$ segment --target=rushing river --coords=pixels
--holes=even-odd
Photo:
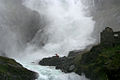
[[[64,73],[59,70],[57,70],[53,67],[46,66],[45,68],[45,66],[41,66],[36,64],[30,63],[22,63],[24,66],[25,67],[29,69],[38,73],[39,74],[39,78],[36,80],[88,80],[87,77],[86,79],[84,75],[82,75],[80,76],[74,73],[70,73],[68,74]]]
[[[88,13],[86,6],[82,4],[82,0],[0,0],[0,45],[0,51],[1,55],[6,56],[8,56],[14,58],[19,62],[25,67],[38,73],[39,75],[39,79],[37,80],[87,80],[84,75],[80,76],[74,73],[71,73],[67,74],[55,69],[54,67],[47,67],[38,65],[37,62],[44,57],[54,56],[57,52],[60,56],[64,56],[68,55],[69,51],[76,50],[82,50],[91,45],[94,44],[95,40],[96,39],[92,38],[92,33],[94,29],[94,25],[95,23],[92,19],[92,17],[87,17],[87,11]]]

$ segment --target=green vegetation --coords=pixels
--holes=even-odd
[[[8,58],[0,56],[0,80],[35,80],[36,76],[36,73],[28,70],[25,68],[23,68],[23,66],[15,61],[15,60]]]
[[[93,47],[90,52],[89,52],[82,54],[82,58],[80,53],[79,57],[78,55],[75,60],[74,59],[76,67],[75,72],[79,74],[84,73],[85,73],[86,77],[90,78],[92,80],[120,80],[120,45],[110,48],[111,47],[107,48],[104,48],[100,45]]]

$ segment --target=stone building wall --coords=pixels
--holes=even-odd
[[[116,32],[114,32],[114,37],[115,41],[114,44],[120,44],[120,31]]]
[[[102,33],[101,31],[101,44],[105,46],[106,47],[112,47],[116,45],[120,44],[120,31],[116,32],[113,31],[112,28],[106,27],[103,31]]]

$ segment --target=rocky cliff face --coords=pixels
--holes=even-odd
[[[15,60],[8,58],[0,56],[0,80],[35,80],[38,76],[36,75],[38,74],[25,68],[20,64],[15,61]]]

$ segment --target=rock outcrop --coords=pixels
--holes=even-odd
[[[83,51],[79,50],[73,50],[75,51],[70,51],[67,57],[66,56],[62,57],[55,56],[46,58],[43,58],[39,63],[40,65],[47,66],[55,66],[57,70],[58,69],[59,69],[66,73],[73,72],[74,72],[75,68],[75,65],[74,60],[78,54],[79,56],[80,52],[81,54],[85,52],[87,50]]]
[[[25,68],[20,64],[15,61],[15,60],[5,57],[0,56],[0,80],[35,80],[38,76],[38,74]]]
[[[83,54],[82,56],[80,55],[76,57],[75,65],[76,67],[75,72],[80,75],[83,73],[87,76],[86,77],[91,79],[92,80],[119,80],[120,78],[120,45],[114,46],[116,47],[108,48],[104,48],[100,45],[94,47],[91,49],[92,50],[88,52]]]
[[[80,54],[77,56],[76,57],[74,61],[76,67],[75,72],[80,75],[83,73],[87,76],[86,77],[91,79],[92,80],[120,80],[120,32],[112,32],[114,31],[110,28],[108,27],[102,32],[101,33],[101,43],[98,45],[93,47],[90,51],[83,54],[82,55]]]
[[[73,58],[71,57],[60,57],[52,56],[54,57],[45,58],[40,61],[39,64],[45,66],[56,66],[56,69],[60,69],[64,72],[68,73],[69,72],[74,72],[72,71],[76,68],[75,67],[73,63]]]
[[[76,56],[72,57],[73,56],[65,57],[60,57],[60,58],[55,56],[47,58],[45,58],[39,62],[40,65],[49,66],[56,66],[56,69],[60,69],[64,72],[68,73],[69,72],[74,72],[80,75],[83,73],[87,76],[86,77],[92,80],[119,80],[120,78],[120,63],[119,65],[120,61],[120,45],[119,45],[112,47],[107,47],[100,45],[96,45],[98,46],[95,46],[89,51],[83,54],[77,54]]]
[[[49,66],[56,66],[56,69],[60,69],[64,72],[75,72],[80,75],[83,73],[87,76],[86,77],[92,80],[120,80],[120,32],[112,32],[114,31],[110,28],[108,27],[102,32],[101,33],[101,43],[98,45],[94,46],[91,50],[87,52],[77,51],[71,51],[68,56],[69,57],[60,57],[54,56],[49,58],[45,58],[39,62],[40,65]]]

